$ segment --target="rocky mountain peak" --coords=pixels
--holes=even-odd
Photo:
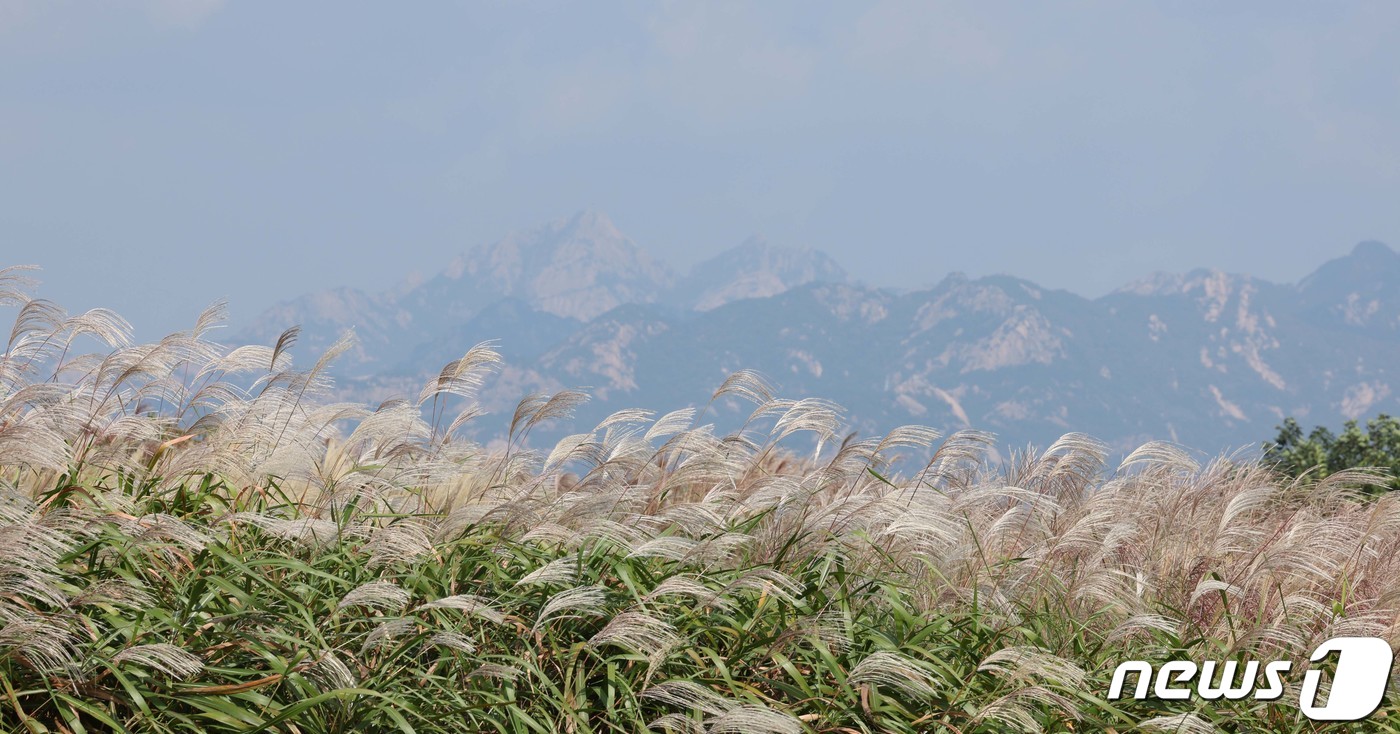
[[[1390,261],[1397,257],[1397,253],[1385,243],[1373,240],[1361,241],[1355,246],[1350,254],[1351,258],[1357,258]]]
[[[578,212],[568,219],[561,229],[565,230],[574,238],[588,237],[595,237],[601,239],[626,239],[608,215],[600,210],[589,208]]]
[[[1305,292],[1331,292],[1333,296],[1360,289],[1374,289],[1390,282],[1400,273],[1400,255],[1387,245],[1377,241],[1363,241],[1355,246],[1349,254],[1325,263],[1313,273],[1300,282],[1299,289]]]
[[[771,244],[762,236],[752,236],[742,243],[696,265],[677,288],[677,299],[684,305],[699,311],[707,311],[737,300],[774,296],[799,286],[814,282],[841,283],[848,279],[846,272],[826,253],[810,248],[779,247]]]
[[[579,320],[588,320],[623,303],[654,302],[674,280],[672,272],[621,232],[606,214],[595,210],[587,210],[536,228],[511,234],[496,242],[476,247],[454,260],[440,276],[427,283],[414,294],[420,300],[427,299],[438,302],[460,302],[471,312],[498,298],[507,296],[519,298],[543,312]],[[454,290],[461,291],[456,297],[443,292]]]
[[[1388,335],[1400,328],[1400,296],[1394,285],[1400,281],[1400,255],[1388,246],[1377,241],[1365,241],[1356,245],[1349,254],[1326,263],[1298,284],[1300,305],[1316,316],[1328,319],[1350,328],[1366,329],[1380,327],[1379,335]]]

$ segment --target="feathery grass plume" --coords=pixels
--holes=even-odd
[[[360,651],[361,655],[387,648],[396,641],[402,638],[414,635],[418,632],[418,620],[403,618],[396,619],[385,619],[377,623],[364,638]]]
[[[595,432],[604,432],[616,426],[639,425],[650,422],[655,414],[654,411],[631,408],[624,408],[613,413],[602,420],[595,428]]]
[[[494,349],[495,341],[487,341],[476,344],[462,357],[447,364],[434,379],[428,382],[419,393],[417,397],[417,405],[421,406],[431,400],[443,395],[453,395],[469,398],[474,397],[491,370],[502,363],[501,355]]]
[[[798,404],[798,400],[774,397],[757,405],[745,421],[738,435],[742,436],[751,430],[756,431],[760,429],[762,422],[770,418],[776,421],[786,414]],[[776,435],[776,429],[770,426],[767,432],[768,436],[772,437]]]
[[[78,663],[79,650],[75,633],[51,621],[32,614],[27,619],[11,619],[0,628],[0,660],[17,656],[36,671],[46,674],[59,674]]]
[[[543,522],[527,532],[519,538],[523,542],[537,542],[544,546],[567,547],[572,547],[571,543],[577,536],[577,531],[570,527],[551,522]]]
[[[1001,730],[1010,730],[1038,734],[1046,730],[1036,715],[1041,707],[1048,707],[1060,711],[1059,719],[1078,719],[1073,709],[1073,702],[1061,695],[1041,686],[1028,686],[1016,690],[992,700],[978,709],[972,719],[974,723],[996,722]]]
[[[397,584],[389,581],[373,581],[361,585],[344,595],[336,606],[337,610],[355,607],[364,607],[388,611],[395,611],[405,608],[411,599],[409,592]]]
[[[568,585],[576,583],[579,579],[579,569],[581,562],[578,556],[570,555],[551,561],[514,582],[516,587],[532,585]]]
[[[966,518],[961,518],[952,511],[951,502],[940,505],[921,504],[904,509],[893,506],[878,506],[871,508],[880,513],[893,509],[896,513],[884,520],[884,527],[879,530],[879,536],[890,541],[905,544],[924,553],[939,557],[946,551],[955,548],[965,537],[967,522]]]
[[[1132,467],[1145,466],[1150,471],[1171,471],[1183,474],[1191,474],[1199,471],[1200,466],[1185,449],[1174,444],[1156,441],[1143,444],[1131,452],[1120,462],[1119,472],[1123,473]]]
[[[82,314],[65,319],[59,328],[64,334],[64,351],[69,350],[76,339],[83,336],[90,336],[100,341],[110,348],[126,346],[131,343],[133,329],[132,325],[119,315],[105,308],[97,308],[86,311]],[[62,365],[56,365],[53,369],[60,369]]]
[[[1041,458],[1032,474],[1033,476],[1045,472],[1045,480],[1068,475],[1076,479],[1076,485],[1081,486],[1093,480],[1102,472],[1108,452],[1108,447],[1099,440],[1081,433],[1067,433],[1057,440],[1041,454]]]
[[[124,649],[112,658],[113,662],[124,662],[137,664],[153,669],[179,681],[199,674],[204,668],[204,661],[198,656],[180,647],[167,643],[154,643],[133,646]]]
[[[538,423],[570,417],[575,409],[590,398],[587,394],[576,390],[563,390],[551,396],[540,394],[533,394],[525,398],[518,404],[509,427],[508,434],[512,439],[512,443],[523,439]]]
[[[1151,637],[1153,631],[1170,635],[1177,635],[1182,627],[1183,621],[1159,614],[1144,613],[1132,616],[1121,621],[1106,635],[1106,640],[1113,642],[1137,636]]]
[[[934,695],[935,690],[930,673],[912,659],[898,653],[886,651],[871,653],[853,667],[848,676],[849,682],[856,685],[865,684],[896,689],[916,698],[924,698]]]
[[[526,424],[527,420],[544,406],[550,397],[543,393],[531,393],[521,398],[514,411],[506,434],[513,439],[516,435]]]
[[[24,273],[34,272],[40,269],[37,265],[16,265],[0,268],[0,306],[19,306],[26,302],[30,299],[28,292],[38,286],[37,280]]]
[[[156,601],[147,589],[133,581],[122,579],[108,579],[91,584],[70,599],[69,606],[74,607],[93,605],[112,605],[123,606],[135,609],[146,609],[155,605]]]
[[[584,434],[574,434],[560,439],[545,460],[543,464],[542,472],[547,473],[556,471],[569,461],[576,460],[589,461],[593,463],[600,463],[599,446],[596,441],[596,434],[591,432]]]
[[[477,645],[460,633],[449,631],[439,631],[430,635],[427,639],[428,644],[447,648],[468,654],[476,653]]]
[[[797,605],[804,590],[803,583],[779,571],[765,567],[757,567],[745,571],[724,589],[724,595],[731,596],[736,592],[743,590],[755,590],[766,596],[777,598],[790,605]]]
[[[918,425],[906,425],[894,428],[883,437],[879,439],[874,448],[874,455],[882,455],[888,450],[899,447],[910,447],[922,449],[930,448],[943,434],[934,428]]]
[[[61,608],[69,604],[69,598],[61,583],[62,578],[56,571],[57,560],[48,560],[54,556],[50,548],[33,542],[35,535],[42,535],[33,531],[34,525],[0,527],[0,622],[8,619],[23,620],[32,617],[35,607]]]
[[[707,734],[801,734],[804,729],[800,721],[791,715],[765,706],[750,704],[742,704],[705,721]]]
[[[851,647],[853,634],[850,625],[850,620],[841,612],[836,609],[802,617],[794,627],[804,635],[814,639],[831,650],[837,652],[845,652]]]
[[[211,535],[176,517],[165,513],[153,513],[123,520],[120,524],[121,531],[134,539],[147,542],[156,541],[166,541],[180,547],[193,551],[202,550],[214,541]]]
[[[840,406],[825,400],[814,398],[805,398],[794,403],[785,410],[774,426],[773,431],[779,441],[799,431],[807,431],[816,434],[821,442],[834,438],[835,432],[840,423]]]
[[[644,435],[643,439],[649,443],[659,438],[676,434],[687,429],[695,417],[697,411],[693,408],[685,408],[670,412],[657,419]]]
[[[287,369],[290,365],[283,362],[283,357],[288,357],[291,349],[299,339],[303,328],[299,325],[294,325],[284,330],[277,338],[266,361],[265,369],[269,372],[273,373]]]
[[[19,304],[19,310],[14,321],[8,342],[11,352],[19,352],[31,358],[50,348],[55,336],[61,332],[63,324],[67,317],[67,312],[57,304],[45,299],[37,299],[25,297]],[[35,336],[42,335],[42,341],[32,350],[17,350],[22,344],[32,344]],[[33,368],[40,366],[34,363]],[[30,341],[26,342],[26,336]]]
[[[19,468],[24,467],[61,472],[71,463],[71,447],[62,434],[36,422],[36,413],[28,413],[17,421],[0,425],[0,460],[0,466]]]
[[[700,542],[684,536],[663,536],[648,540],[637,545],[628,554],[627,558],[656,558],[674,561],[680,561],[688,558]]]
[[[607,544],[619,549],[629,549],[638,543],[655,535],[650,527],[632,525],[626,522],[607,519],[598,519],[581,526],[568,545],[574,549],[586,543],[596,545]]]
[[[987,452],[994,442],[994,437],[986,432],[967,429],[955,432],[945,439],[915,480],[916,486],[926,484],[935,488],[946,489],[962,487],[972,484],[986,457]]]
[[[504,614],[487,600],[472,594],[457,594],[432,601],[419,606],[418,610],[431,609],[453,609],[481,618],[496,624],[504,624],[506,620]]]
[[[1046,650],[1025,645],[1004,647],[986,657],[978,667],[979,672],[989,672],[1015,685],[1039,683],[1049,683],[1067,689],[1078,689],[1087,678],[1087,673],[1072,662],[1059,657]]]
[[[696,682],[689,680],[670,680],[648,687],[640,694],[643,699],[654,700],[676,708],[699,711],[709,716],[718,716],[730,711],[739,705],[738,701],[731,700]]]
[[[625,484],[610,483],[606,489],[592,492],[584,491],[573,491],[561,494],[555,501],[552,508],[556,514],[557,522],[577,528],[582,533],[591,535],[593,529],[616,524],[618,520],[627,518],[642,510],[647,499],[642,490]],[[619,531],[623,536],[632,534],[625,531]],[[605,533],[613,536],[618,533]]]
[[[716,391],[711,395],[711,405],[720,398],[730,395],[734,395],[761,406],[773,400],[775,392],[772,386],[762,374],[756,371],[748,369],[742,369],[728,376]]]
[[[492,663],[484,663],[467,673],[466,679],[479,678],[502,680],[512,680],[522,675],[523,671],[518,667]]]
[[[359,683],[357,676],[335,651],[329,650],[323,650],[311,664],[301,674],[312,682],[320,692],[325,692],[341,689],[355,688]]]
[[[696,543],[682,561],[689,566],[709,567],[724,566],[735,561],[756,544],[757,540],[754,536],[742,533],[727,532],[717,535],[712,535]]]
[[[703,500],[696,502],[678,502],[663,509],[661,515],[673,523],[675,527],[692,536],[705,536],[725,530],[729,524],[725,516],[726,505],[714,502],[707,502]]]
[[[428,529],[424,523],[409,519],[404,519],[369,531],[369,539],[363,550],[369,552],[368,566],[372,569],[401,564],[410,564],[426,556],[432,555],[435,551]]]
[[[1195,605],[1204,597],[1210,595],[1214,597],[1222,594],[1228,598],[1239,598],[1245,591],[1239,587],[1222,580],[1203,577],[1192,592],[1188,602],[1188,608]]]
[[[671,436],[657,451],[658,460],[673,467],[677,471],[688,462],[697,458],[703,459],[708,457],[721,446],[721,442],[714,434],[714,427],[711,423],[680,431]]]
[[[712,589],[696,577],[679,574],[667,577],[643,596],[643,601],[656,602],[669,597],[677,596],[691,599],[696,604],[703,607],[713,607],[724,612],[733,609],[733,604],[722,596],[720,592]]]
[[[605,615],[606,593],[605,586],[589,585],[566,589],[551,596],[538,613],[533,629],[536,632],[548,622],[561,618],[572,618],[588,616],[596,617]]]
[[[591,637],[588,644],[594,648],[613,645],[644,656],[655,662],[665,655],[682,641],[673,626],[646,613],[629,611],[617,615],[601,630]]]
[[[293,519],[280,518],[257,512],[240,512],[231,514],[223,518],[223,522],[233,525],[244,523],[255,526],[275,537],[296,542],[311,547],[327,545],[345,538],[363,537],[368,534],[368,529],[360,526],[344,526],[331,520],[312,517]]]
[[[660,732],[664,734],[704,734],[705,730],[703,723],[680,714],[672,714],[664,715],[648,723],[647,728],[650,731]]]

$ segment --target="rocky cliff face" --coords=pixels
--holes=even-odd
[[[848,282],[841,268],[821,253],[775,248],[754,239],[679,276],[649,257],[600,214],[587,212],[471,251],[424,284],[396,294],[372,295],[344,289],[298,298],[266,313],[248,335],[266,343],[291,323],[304,323],[311,347],[329,343],[340,327],[356,325],[363,344],[344,369],[348,390],[376,395],[414,383],[481,340],[497,338],[510,364],[488,389],[487,404],[501,411],[528,390],[586,386],[596,398],[581,410],[580,426],[625,406],[665,410],[705,402],[727,374],[745,367],[767,373],[786,397],[824,397],[847,406],[853,427],[874,431],[920,422],[948,431],[971,427],[997,432],[1006,444],[1047,443],[1068,430],[1094,433],[1123,451],[1149,439],[1172,440],[1211,450],[1256,444],[1286,415],[1329,425],[1383,411],[1400,412],[1400,380],[1392,371],[1400,355],[1400,255],[1380,243],[1365,243],[1295,285],[1208,270],[1153,275],[1099,299],[1088,299],[1007,276],[972,279],[952,274],[932,288],[903,294]],[[740,416],[743,406],[711,406],[719,421]]]

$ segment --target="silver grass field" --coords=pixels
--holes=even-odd
[[[1227,456],[1202,465],[1173,445],[1147,444],[1113,467],[1094,439],[1072,433],[1044,450],[991,461],[992,436],[907,426],[873,438],[843,437],[840,407],[817,399],[783,400],[757,374],[738,372],[720,385],[714,399],[745,402],[753,412],[741,429],[719,436],[699,411],[623,411],[550,447],[530,443],[532,428],[566,421],[585,394],[530,395],[518,403],[502,448],[489,450],[461,436],[480,411],[474,398],[500,357],[483,344],[443,368],[419,393],[373,406],[335,402],[326,367],[352,343],[345,339],[309,367],[292,366],[293,329],[274,345],[222,348],[209,337],[224,311],[211,307],[189,331],[133,346],[128,324],[105,309],[74,316],[31,295],[23,269],[0,270],[0,301],[18,312],[0,363],[0,732],[953,732],[1301,732],[1358,730],[1308,721],[1297,709],[1298,665],[1282,700],[1106,700],[1113,669],[1123,660],[1304,660],[1318,642],[1345,634],[1396,639],[1400,601],[1400,496],[1365,492],[1385,479],[1363,471],[1292,481],[1253,461]],[[1365,731],[1398,731],[1392,691]]]

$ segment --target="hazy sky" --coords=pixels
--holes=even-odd
[[[134,320],[144,337],[187,325],[205,303],[227,295],[242,318],[277,300],[331,285],[385,288],[413,271],[432,273],[469,246],[592,206],[608,212],[625,233],[681,267],[760,232],[776,243],[822,247],[867,282],[908,287],[937,281],[949,271],[1013,274],[1094,296],[1148,272],[1210,266],[1291,282],[1365,238],[1400,244],[1400,3],[874,3],[336,3],[179,0],[98,3],[0,0],[0,241],[5,262],[43,265],[44,294],[73,309],[109,305]]]

